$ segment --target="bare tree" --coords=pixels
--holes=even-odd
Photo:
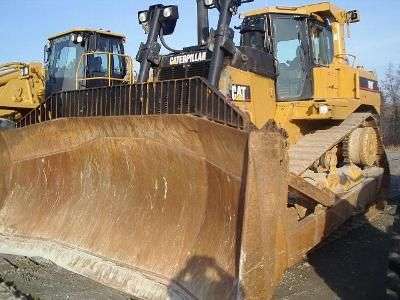
[[[393,64],[389,64],[386,72],[385,77],[381,82],[381,90],[383,99],[382,114],[381,124],[383,132],[385,144],[388,145],[400,145],[400,66],[394,66]]]

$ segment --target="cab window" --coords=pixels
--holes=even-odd
[[[104,53],[94,53],[88,55],[88,66],[89,74],[90,74],[94,77],[105,76],[108,72],[108,55]]]
[[[265,16],[259,16],[255,17],[249,17],[245,18],[242,24],[240,32],[241,34],[241,46],[249,47],[254,48],[260,50],[266,50],[265,34],[266,30]]]
[[[333,42],[332,31],[328,28],[324,26],[317,24],[310,24],[310,36],[312,49],[313,61],[314,65],[328,65],[332,63],[333,57]]]
[[[276,15],[272,17],[274,48],[274,54],[277,61],[277,67],[278,75],[276,84],[277,96],[280,101],[291,101],[295,100],[306,99],[311,96],[311,77],[306,48],[307,44],[304,37],[305,27],[305,19],[294,16]]]
[[[112,73],[114,77],[122,77],[125,75],[126,71],[126,66],[125,57],[124,57],[120,55],[124,53],[123,45],[119,40],[115,39],[114,39],[110,41],[111,46],[112,60]]]

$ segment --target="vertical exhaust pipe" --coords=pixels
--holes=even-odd
[[[160,47],[157,43],[158,37],[160,33],[161,27],[160,18],[163,6],[158,4],[150,7],[149,11],[150,17],[150,27],[148,35],[146,44],[141,44],[138,54],[136,58],[140,63],[140,68],[137,79],[137,82],[142,83],[148,81],[151,65],[151,61],[154,57],[158,55]]]
[[[234,46],[232,38],[230,35],[230,24],[233,16],[237,11],[240,6],[244,3],[249,3],[255,0],[219,0],[217,7],[219,11],[219,15],[218,26],[214,38],[214,47],[212,59],[210,64],[210,68],[208,76],[208,80],[211,85],[218,88],[218,86],[221,75],[222,70],[227,48],[224,49],[229,42]]]
[[[205,5],[203,0],[197,0],[197,26],[198,42],[198,46],[202,46],[206,45],[209,37],[209,26],[208,9]]]
[[[214,39],[215,39],[214,44],[213,56],[211,61],[208,79],[209,83],[215,87],[217,87],[220,79],[221,73],[223,67],[223,63],[225,55],[224,52],[223,47],[228,35],[229,30],[229,26],[231,22],[233,14],[232,9],[233,0],[221,0],[220,3],[219,13],[220,13],[219,17],[217,30]]]

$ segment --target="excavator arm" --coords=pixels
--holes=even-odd
[[[39,63],[32,63],[28,64],[19,62],[13,62],[0,65],[0,117],[14,120],[18,119],[37,106],[43,101],[44,93],[44,71],[42,65]]]

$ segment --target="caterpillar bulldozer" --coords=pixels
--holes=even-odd
[[[138,13],[139,22],[147,34],[147,41],[141,44],[137,57],[141,68],[135,84],[57,92],[19,121],[16,128],[0,131],[1,178],[0,201],[0,253],[43,257],[67,269],[141,299],[270,299],[286,268],[302,260],[307,253],[354,214],[364,212],[379,201],[388,167],[379,129],[380,97],[376,76],[362,67],[355,67],[345,47],[345,27],[359,20],[358,11],[346,11],[326,2],[298,7],[270,7],[254,10],[242,15],[239,45],[235,45],[231,21],[241,5],[252,0],[197,0],[197,45],[177,51],[167,44],[165,36],[173,34],[179,15],[177,6],[154,5]],[[209,29],[208,13],[212,8],[220,12],[216,30]],[[172,53],[160,56],[160,42]]]
[[[56,92],[94,87],[133,83],[133,73],[132,60],[124,53],[124,46],[125,36],[105,30],[97,30],[81,28],[76,28],[50,37],[44,51],[44,66],[40,63],[29,63],[13,62],[0,65],[0,117],[7,120],[16,121],[38,106],[47,97]]]

